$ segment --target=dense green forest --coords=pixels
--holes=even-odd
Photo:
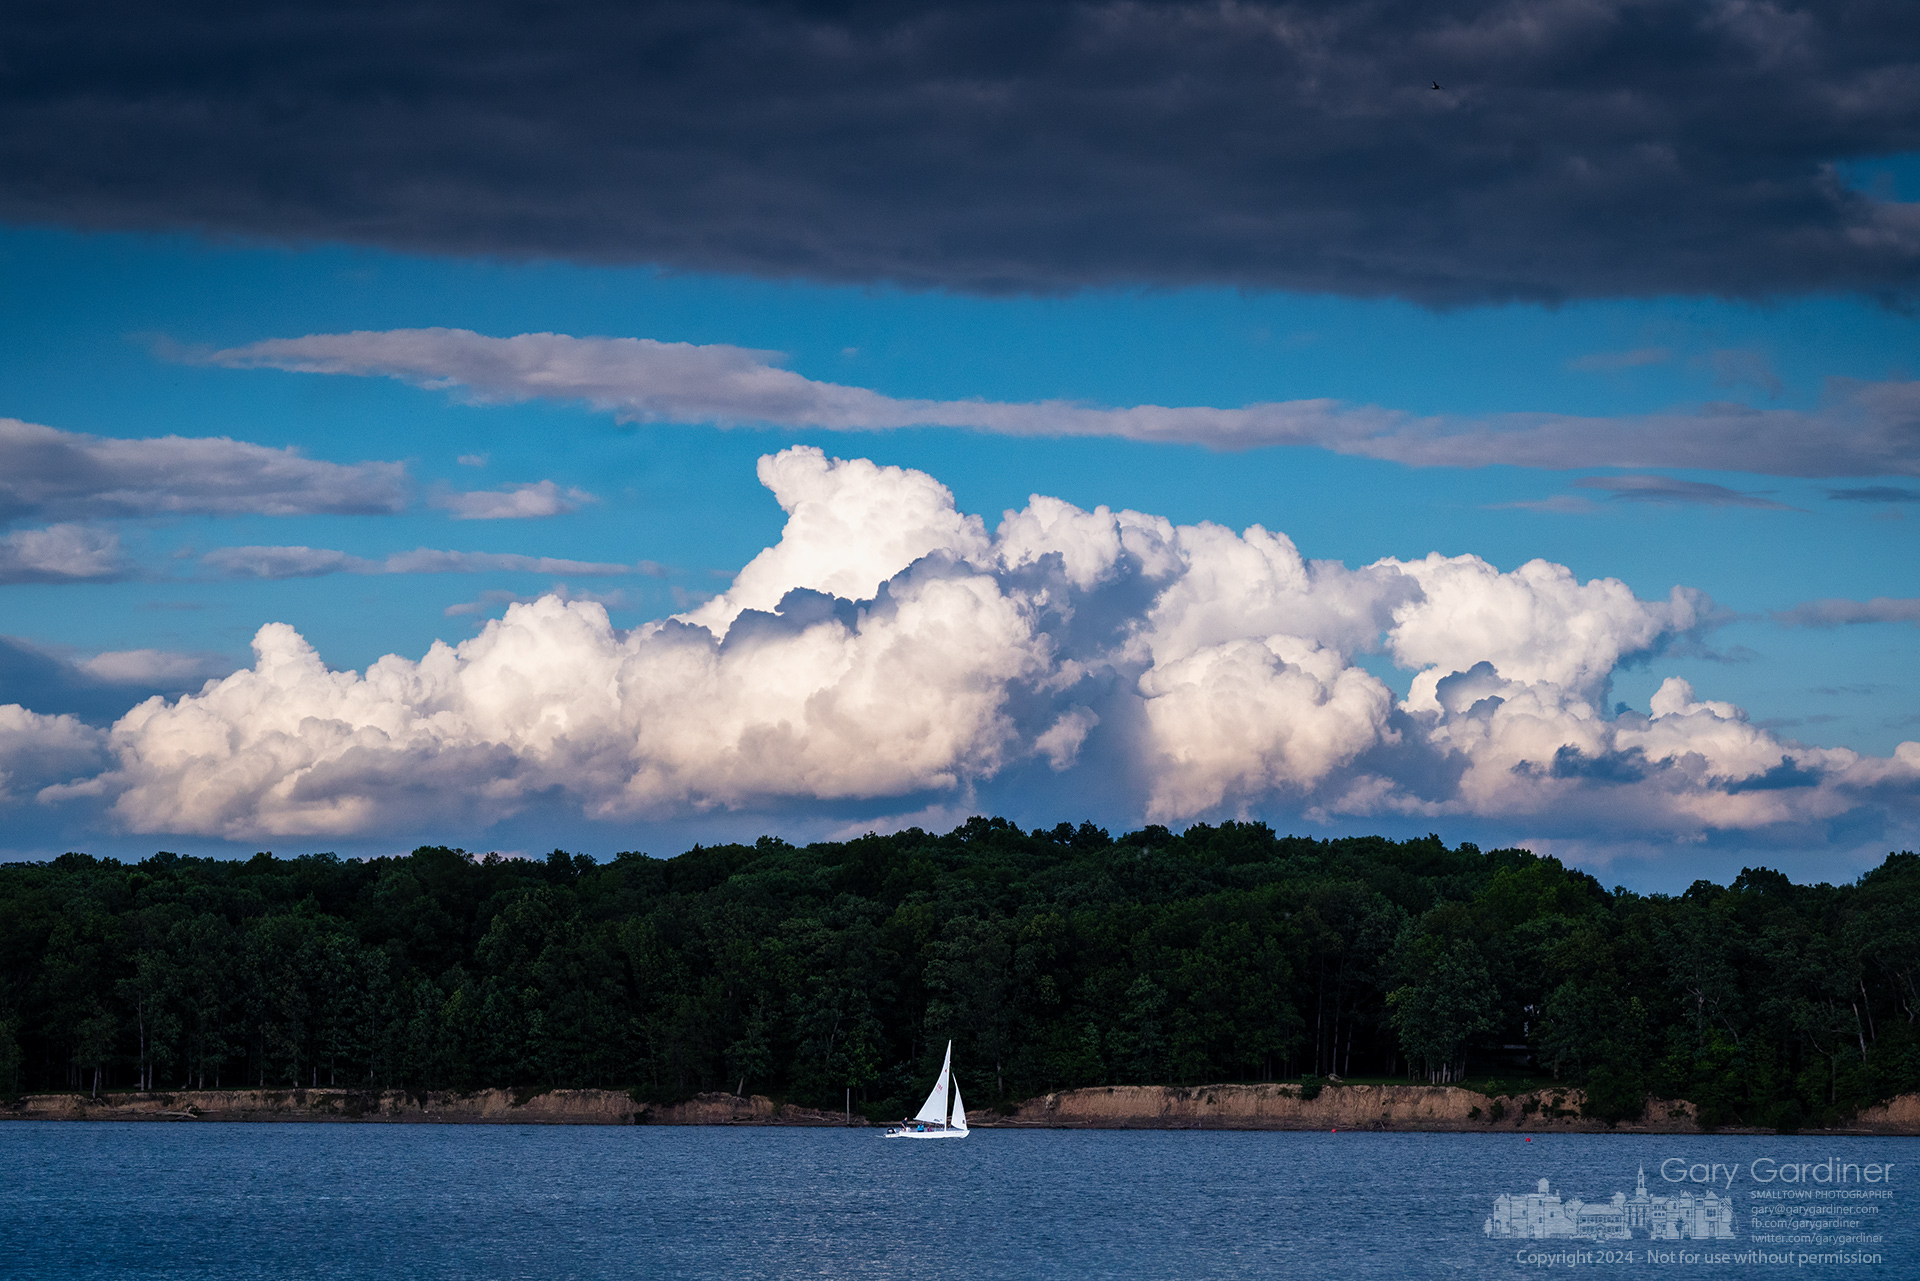
[[[1089,824],[1032,831],[979,817],[943,836],[917,831],[797,848],[779,840],[694,849],[671,860],[625,853],[604,864],[557,850],[542,863],[426,846],[403,858],[206,860],[161,853],[134,865],[79,854],[0,868],[0,1090],[332,1085],[423,1088],[603,1086],[662,1101],[722,1088],[838,1108],[847,1094],[874,1119],[895,1119],[918,1100],[949,1037],[968,1098],[1003,1103],[1071,1086],[1371,1076],[1421,1080],[1530,1075],[1585,1085],[1597,1115],[1632,1116],[1648,1093],[1692,1100],[1708,1123],[1811,1124],[1920,1085],[1920,857],[1899,853],[1851,886],[1797,886],[1775,871],[1747,870],[1727,888],[1700,881],[1679,897],[1607,891],[1590,876],[1525,852],[1373,838],[1314,841],[1243,823],[1110,835]]]

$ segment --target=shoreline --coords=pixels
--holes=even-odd
[[[1382,1132],[1702,1134],[1693,1107],[1683,1100],[1651,1100],[1641,1119],[1611,1125],[1579,1115],[1584,1096],[1576,1088],[1554,1087],[1496,1099],[1456,1086],[1328,1084],[1309,1100],[1297,1085],[1123,1086],[1079,1088],[1029,1099],[1007,1115],[984,1108],[969,1113],[969,1126],[984,1129],[1193,1129],[1303,1131],[1339,1129]],[[675,1104],[641,1103],[623,1091],[594,1089],[442,1091],[417,1092],[321,1088],[176,1091],[91,1097],[77,1093],[27,1095],[0,1107],[0,1120],[82,1121],[606,1125],[703,1125],[868,1128],[866,1117],[781,1103],[766,1097],[708,1093]],[[1920,1136],[1920,1094],[1908,1094],[1863,1111],[1842,1127],[1798,1131],[1808,1135]],[[1722,1126],[1712,1134],[1774,1134],[1766,1127]]]
[[[26,1095],[0,1108],[0,1120],[182,1122],[372,1123],[376,1124],[711,1125],[846,1126],[843,1114],[777,1103],[763,1096],[702,1095],[674,1105],[636,1102],[625,1090],[559,1089],[535,1092],[493,1088],[469,1092],[381,1090],[319,1087],[298,1089],[189,1090],[103,1095],[96,1099],[80,1093]],[[868,1125],[864,1117],[854,1116],[851,1125]]]

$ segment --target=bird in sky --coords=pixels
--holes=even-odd
[[[1431,85],[1431,89],[1437,91],[1442,88],[1435,80]]]

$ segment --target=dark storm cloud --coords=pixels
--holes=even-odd
[[[1833,162],[1920,149],[1920,10],[1908,3],[1682,3],[1677,0],[1545,0],[1541,3],[1154,4],[581,4],[467,3],[37,4],[11,9],[0,56],[0,217],[84,227],[194,228],[445,252],[538,256],[991,291],[1202,282],[1406,296],[1432,302],[1689,292],[1748,294],[1830,288],[1908,293],[1920,272],[1920,212],[1846,189]]]

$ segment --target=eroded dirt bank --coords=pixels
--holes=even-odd
[[[1116,1086],[1065,1091],[1026,1101],[1010,1116],[977,1109],[968,1118],[977,1128],[1052,1128],[1578,1132],[1699,1133],[1693,1108],[1684,1101],[1651,1100],[1643,1118],[1614,1126],[1581,1117],[1582,1092],[1566,1087],[1497,1099],[1453,1086],[1326,1085],[1310,1100],[1294,1084],[1188,1086]],[[605,1090],[435,1092],[369,1091],[323,1088],[304,1090],[229,1090],[107,1095],[57,1094],[27,1096],[0,1108],[0,1119],[51,1120],[380,1122],[514,1124],[841,1126],[849,1123],[842,1113],[780,1104],[764,1096],[706,1093],[673,1105],[637,1103],[625,1092]],[[1920,1135],[1920,1095],[1905,1095],[1861,1113],[1849,1124],[1824,1133]],[[1721,1126],[1722,1133],[1771,1132]],[[855,1113],[851,1125],[869,1124]]]
[[[1576,1089],[1550,1089],[1518,1096],[1494,1098],[1453,1086],[1375,1085],[1327,1085],[1309,1100],[1296,1085],[1265,1084],[1190,1087],[1105,1087],[1067,1091],[1027,1101],[1010,1117],[981,1118],[975,1124],[1013,1127],[1306,1130],[1348,1129],[1355,1130],[1456,1132],[1515,1131],[1701,1133],[1692,1106],[1684,1101],[1650,1100],[1642,1119],[1612,1126],[1579,1115],[1585,1097]],[[1920,1095],[1907,1095],[1862,1113],[1852,1124],[1825,1133],[1920,1135]],[[1721,1133],[1766,1132],[1736,1127],[1720,1127]]]

